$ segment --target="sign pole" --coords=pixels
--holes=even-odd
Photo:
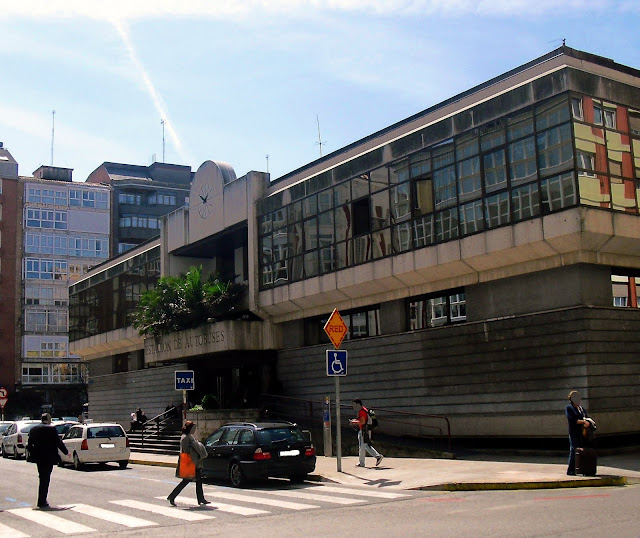
[[[335,375],[336,410],[336,445],[337,467],[337,472],[342,472],[341,465],[341,423],[340,400],[340,382],[339,384],[340,377]]]
[[[183,395],[183,417],[184,421],[186,421],[187,413],[187,390],[184,390],[182,391]]]

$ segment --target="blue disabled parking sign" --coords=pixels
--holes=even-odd
[[[347,376],[347,350],[326,350],[326,366],[327,376]]]
[[[175,390],[195,390],[195,379],[193,370],[186,370],[184,371],[175,371]]]

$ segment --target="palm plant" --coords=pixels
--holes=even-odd
[[[246,289],[246,285],[220,281],[217,275],[211,275],[203,282],[202,275],[202,267],[190,267],[188,272],[178,277],[170,276],[159,279],[154,289],[146,292],[142,295],[134,316],[133,326],[138,330],[140,335],[160,335],[196,327],[212,318],[216,320],[232,318],[240,314],[237,310]]]

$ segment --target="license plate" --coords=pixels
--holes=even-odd
[[[111,443],[103,443],[99,445],[101,446],[99,447],[107,449],[111,448],[115,448],[115,444]]]
[[[278,454],[282,457],[291,456],[297,456],[301,453],[300,452],[299,450],[290,450],[288,451],[282,451]]]

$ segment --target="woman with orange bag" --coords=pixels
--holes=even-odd
[[[172,506],[176,506],[175,499],[188,483],[195,479],[196,485],[196,492],[199,505],[205,505],[211,503],[204,498],[201,478],[202,460],[207,457],[207,451],[203,444],[196,439],[193,434],[196,428],[192,421],[186,421],[182,429],[182,433],[180,445],[181,449],[176,476],[183,479],[174,489],[167,498]]]

